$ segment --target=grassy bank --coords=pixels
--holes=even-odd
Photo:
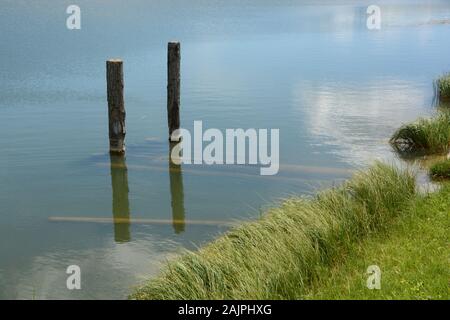
[[[415,196],[415,180],[412,174],[379,163],[364,172],[360,172],[342,186],[321,192],[314,199],[293,198],[286,201],[280,206],[271,210],[262,218],[254,222],[247,223],[235,229],[198,251],[189,253],[171,262],[160,276],[151,280],[131,296],[136,299],[296,299],[308,295],[310,287],[325,270],[340,263],[347,252],[351,251],[357,243],[366,237],[370,237],[388,228],[395,217],[409,206]]]
[[[407,124],[403,126],[395,132],[390,141],[393,146],[400,154],[407,155],[439,154],[448,153],[450,150],[450,111],[443,111],[438,113],[435,117],[429,118],[422,118],[413,123]]]
[[[277,207],[270,210],[261,219],[241,225],[196,252],[190,252],[170,262],[159,276],[151,280],[132,295],[132,299],[179,299],[183,300],[202,299],[448,299],[448,215],[450,211],[450,182],[445,182],[438,192],[428,195],[416,194],[415,175],[378,162],[369,169],[358,173],[350,180],[339,187],[323,191],[313,198],[290,198]],[[435,116],[402,126],[391,138],[391,144],[400,154],[409,156],[439,154],[447,154],[450,150],[450,111],[444,108]],[[370,290],[366,287],[367,266],[376,265],[382,270],[382,289]],[[430,176],[441,180],[450,178],[450,159],[431,166]],[[440,98],[450,97],[450,75],[437,80]]]
[[[448,265],[448,232],[449,224],[448,215],[450,211],[450,184],[446,183],[440,192],[417,198],[408,209],[403,211],[393,222],[392,226],[385,231],[372,236],[361,242],[357,242],[349,251],[343,264],[339,264],[332,268],[324,268],[318,275],[303,298],[316,299],[448,299],[448,280],[450,275]],[[368,290],[366,286],[367,275],[366,270],[369,265],[376,265],[380,267],[382,273],[381,290]]]

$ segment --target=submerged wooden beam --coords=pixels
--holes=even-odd
[[[187,174],[206,176],[217,176],[215,177],[223,176],[243,178],[249,178],[265,180],[275,180],[284,181],[301,182],[322,181],[326,182],[329,180],[323,179],[317,179],[297,177],[291,175],[289,176],[282,175],[268,176],[262,176],[258,174],[254,174],[228,170],[216,170],[211,167],[195,169],[193,166],[188,166],[182,169]],[[348,169],[322,167],[296,166],[280,166],[282,172],[283,171],[297,173],[324,174],[331,174],[341,176],[348,176],[354,173],[356,170]],[[168,170],[160,164],[154,165],[128,165],[128,168],[134,170],[163,171]],[[109,166],[109,164],[99,162],[94,164],[97,166]],[[171,171],[176,169],[169,168],[170,172]],[[342,178],[338,178],[336,181],[340,180]]]
[[[130,218],[120,218],[98,217],[90,217],[74,216],[68,217],[52,216],[47,219],[52,222],[74,222],[95,223],[99,223],[130,224],[150,224],[167,225],[178,224],[182,225],[186,224],[191,225],[219,226],[232,226],[236,224],[236,222],[213,220],[180,220],[160,219]]]
[[[180,128],[180,42],[168,42],[168,73],[167,96],[167,106],[168,120],[169,136],[169,140],[174,142],[179,141],[180,137],[171,137],[174,131]]]
[[[123,64],[122,60],[113,60],[108,60],[106,64],[107,70],[107,95],[108,105],[109,127],[109,131],[110,153],[121,154],[125,152],[125,144],[124,142],[126,133],[125,122],[126,113],[125,112],[124,95]]]

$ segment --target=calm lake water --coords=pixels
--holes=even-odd
[[[116,0],[36,1],[2,0],[0,10],[0,114],[2,128],[0,140],[0,298],[41,299],[51,298],[86,299],[126,298],[133,288],[149,277],[158,273],[163,262],[183,248],[193,249],[212,240],[227,229],[228,223],[256,218],[266,206],[292,194],[310,194],[318,188],[336,183],[349,176],[349,171],[366,165],[375,159],[394,159],[387,140],[400,124],[433,112],[433,79],[450,69],[450,1],[378,1],[382,16],[381,31],[369,31],[366,26],[366,9],[373,1],[300,1],[181,1],[120,1]],[[184,165],[180,168],[169,167],[168,158],[166,107],[166,43],[174,39],[181,40],[182,62],[182,126],[191,130],[194,120],[202,120],[205,128],[280,128],[280,170],[279,175],[262,177],[257,167]],[[124,58],[125,87],[127,118],[127,159],[109,157],[105,71],[105,60],[116,57]],[[71,31],[66,28],[66,7],[74,2],[81,7],[82,30]],[[66,287],[66,267],[79,264],[82,274],[82,290],[69,291]]]

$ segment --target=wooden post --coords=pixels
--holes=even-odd
[[[109,130],[110,152],[112,153],[121,154],[125,152],[125,145],[124,141],[126,133],[125,122],[126,112],[125,114],[124,97],[123,63],[122,60],[108,60],[106,65],[107,67],[107,95],[108,103],[109,125]]]
[[[180,42],[168,42],[168,74],[167,97],[168,126],[169,130],[169,141],[179,141],[180,137],[172,137],[172,133],[176,130],[180,128],[180,116],[179,112],[180,104]]]

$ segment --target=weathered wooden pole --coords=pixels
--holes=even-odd
[[[180,128],[180,59],[180,42],[168,42],[168,73],[167,96],[168,127],[169,129],[169,141],[179,141],[180,137],[172,137],[172,133],[176,130]]]
[[[125,120],[126,115],[124,101],[124,95],[123,64],[122,60],[108,60],[106,64],[107,70],[107,95],[108,103],[109,125],[109,130],[110,152],[114,154],[121,154],[125,152],[125,144],[124,142],[126,133]]]

